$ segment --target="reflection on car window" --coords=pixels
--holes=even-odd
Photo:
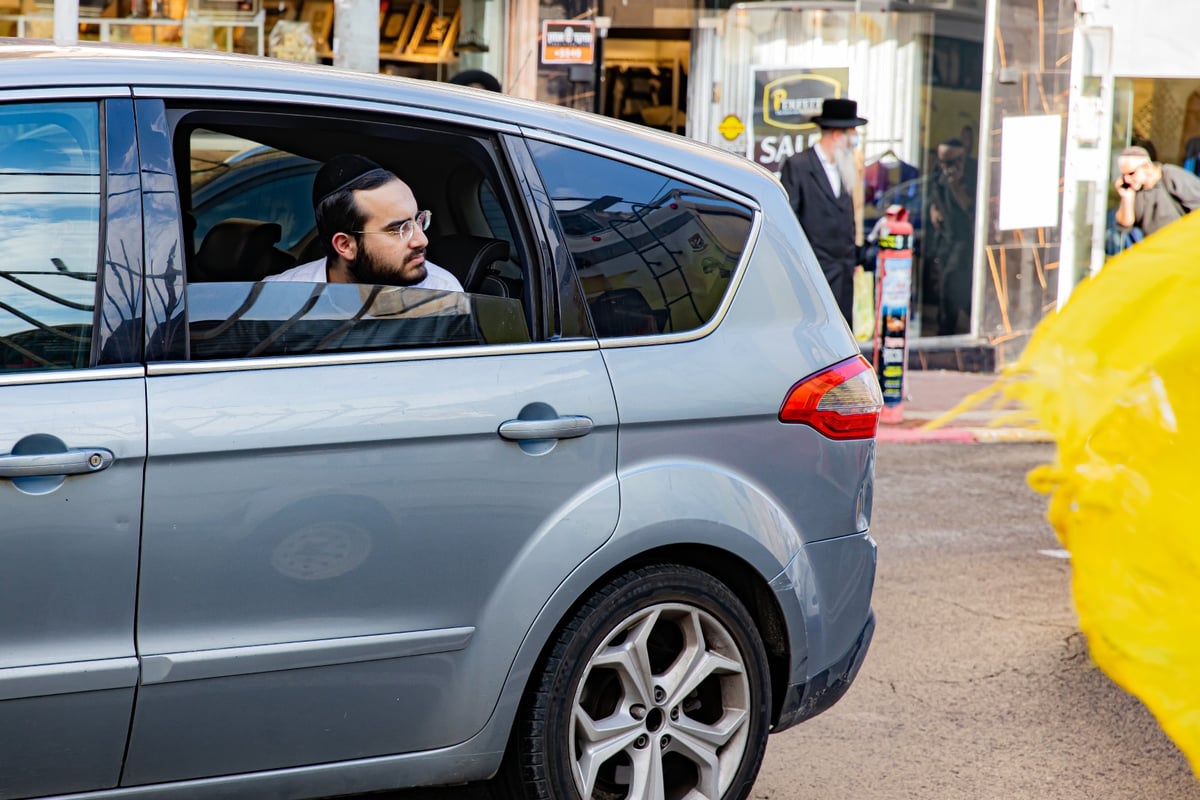
[[[92,103],[43,103],[0,106],[0,238],[5,244],[5,255],[0,272],[0,367],[5,370],[82,368],[88,365],[91,345],[100,231],[99,107]]]
[[[530,150],[554,203],[556,213],[585,291],[598,336],[629,336],[685,331],[705,325],[720,304],[747,243],[753,214],[747,207],[690,184],[642,168],[552,144],[531,141]]]
[[[227,218],[264,219],[280,224],[282,231],[277,247],[290,251],[315,225],[311,196],[313,179],[320,166],[319,162],[235,136],[199,129],[190,136],[192,208],[196,223],[194,238],[197,245],[215,224]]]
[[[283,282],[190,284],[188,290],[190,360],[205,360],[375,351],[419,347],[517,343],[530,340],[522,303],[515,299],[420,289],[357,284]]]

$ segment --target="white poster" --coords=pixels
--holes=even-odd
[[[1058,115],[1010,117],[1003,119],[1002,130],[999,209],[999,229],[1006,230],[1059,226],[1060,222],[1059,209],[1061,177],[1062,117]]]

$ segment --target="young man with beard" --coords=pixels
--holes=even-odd
[[[865,249],[857,245],[853,196],[854,184],[858,179],[854,156],[857,145],[856,127],[866,124],[867,120],[857,116],[857,104],[854,100],[829,98],[823,101],[821,114],[812,120],[820,130],[820,140],[813,146],[789,158],[783,165],[780,179],[788,194],[792,208],[805,232],[847,324],[852,324],[854,269],[864,261]]]
[[[303,264],[263,280],[321,283],[364,283],[461,292],[464,288],[451,273],[425,259],[430,212],[419,209],[411,189],[395,175],[368,158],[356,155],[338,155],[326,162],[318,172],[314,181],[313,200],[318,232],[327,257]]]

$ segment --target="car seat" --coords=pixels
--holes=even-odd
[[[239,218],[229,218],[216,223],[205,236],[188,271],[189,280],[195,282],[257,281],[269,275],[281,272],[296,264],[291,255],[273,246],[281,239],[282,229],[278,223]]]
[[[588,304],[598,336],[623,336],[650,335],[661,333],[669,319],[669,310],[652,308],[641,291],[635,288],[622,288],[608,290],[589,300]]]
[[[505,261],[509,258],[510,248],[509,242],[499,239],[461,234],[455,234],[430,242],[425,252],[429,261],[451,272],[469,293],[508,297],[512,296],[512,289],[493,267],[495,263]]]

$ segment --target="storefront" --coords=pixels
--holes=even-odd
[[[1066,146],[1065,178],[1064,229],[1076,232],[1064,245],[1063,262],[1071,265],[1069,280],[1064,281],[1062,300],[1080,279],[1101,269],[1108,258],[1129,242],[1113,224],[1117,156],[1128,145],[1144,146],[1156,161],[1181,166],[1200,175],[1200,69],[1194,57],[1195,45],[1191,33],[1200,22],[1200,6],[1190,0],[1158,0],[1152,20],[1146,18],[1144,5],[1132,0],[1083,0],[1074,33],[1076,57],[1070,92],[1071,113]],[[1170,25],[1150,26],[1162,20],[1172,20]]]
[[[903,205],[916,228],[910,329],[916,352],[945,349],[960,361],[939,366],[989,369],[1013,359],[1038,321],[1062,302],[1081,278],[1104,263],[1112,154],[1133,138],[1150,139],[1166,160],[1183,160],[1189,139],[1200,136],[1200,75],[1180,74],[1188,53],[1184,32],[1114,38],[1113,31],[1138,26],[1135,0],[762,0],[380,0],[378,22],[366,7],[367,36],[340,39],[377,43],[379,71],[431,80],[447,80],[469,68],[490,72],[508,94],[565,105],[692,137],[779,170],[784,159],[809,145],[816,133],[809,121],[826,96],[852,97],[870,122],[863,130],[857,206],[863,236],[890,205]],[[338,43],[334,0],[80,0],[80,39],[159,42],[296,57],[271,36],[293,23],[312,40],[311,58],[331,63]],[[50,36],[54,0],[0,0],[14,5],[0,19],[11,35]],[[1181,21],[1200,14],[1189,0],[1171,0]],[[865,342],[870,311],[858,329]]]
[[[693,81],[712,90],[693,94],[688,111],[688,135],[753,159],[777,174],[788,157],[810,145],[820,134],[810,121],[826,97],[852,97],[870,123],[862,129],[861,161],[863,181],[855,196],[863,235],[868,234],[890,205],[903,205],[914,226],[913,298],[909,332],[912,337],[971,336],[973,263],[985,19],[981,2],[942,3],[940,8],[893,2],[742,2],[701,23],[693,58]],[[858,287],[855,331],[864,341],[871,336],[871,292],[869,282]]]
[[[335,29],[335,0],[78,0],[78,40],[170,45],[272,56],[288,60],[333,63],[338,42]],[[481,69],[499,77],[504,73],[510,0],[379,0],[377,24],[370,10],[370,26],[362,40],[377,43],[379,71],[431,80],[446,80],[466,69]],[[40,38],[54,37],[55,0],[0,0],[0,35]]]

